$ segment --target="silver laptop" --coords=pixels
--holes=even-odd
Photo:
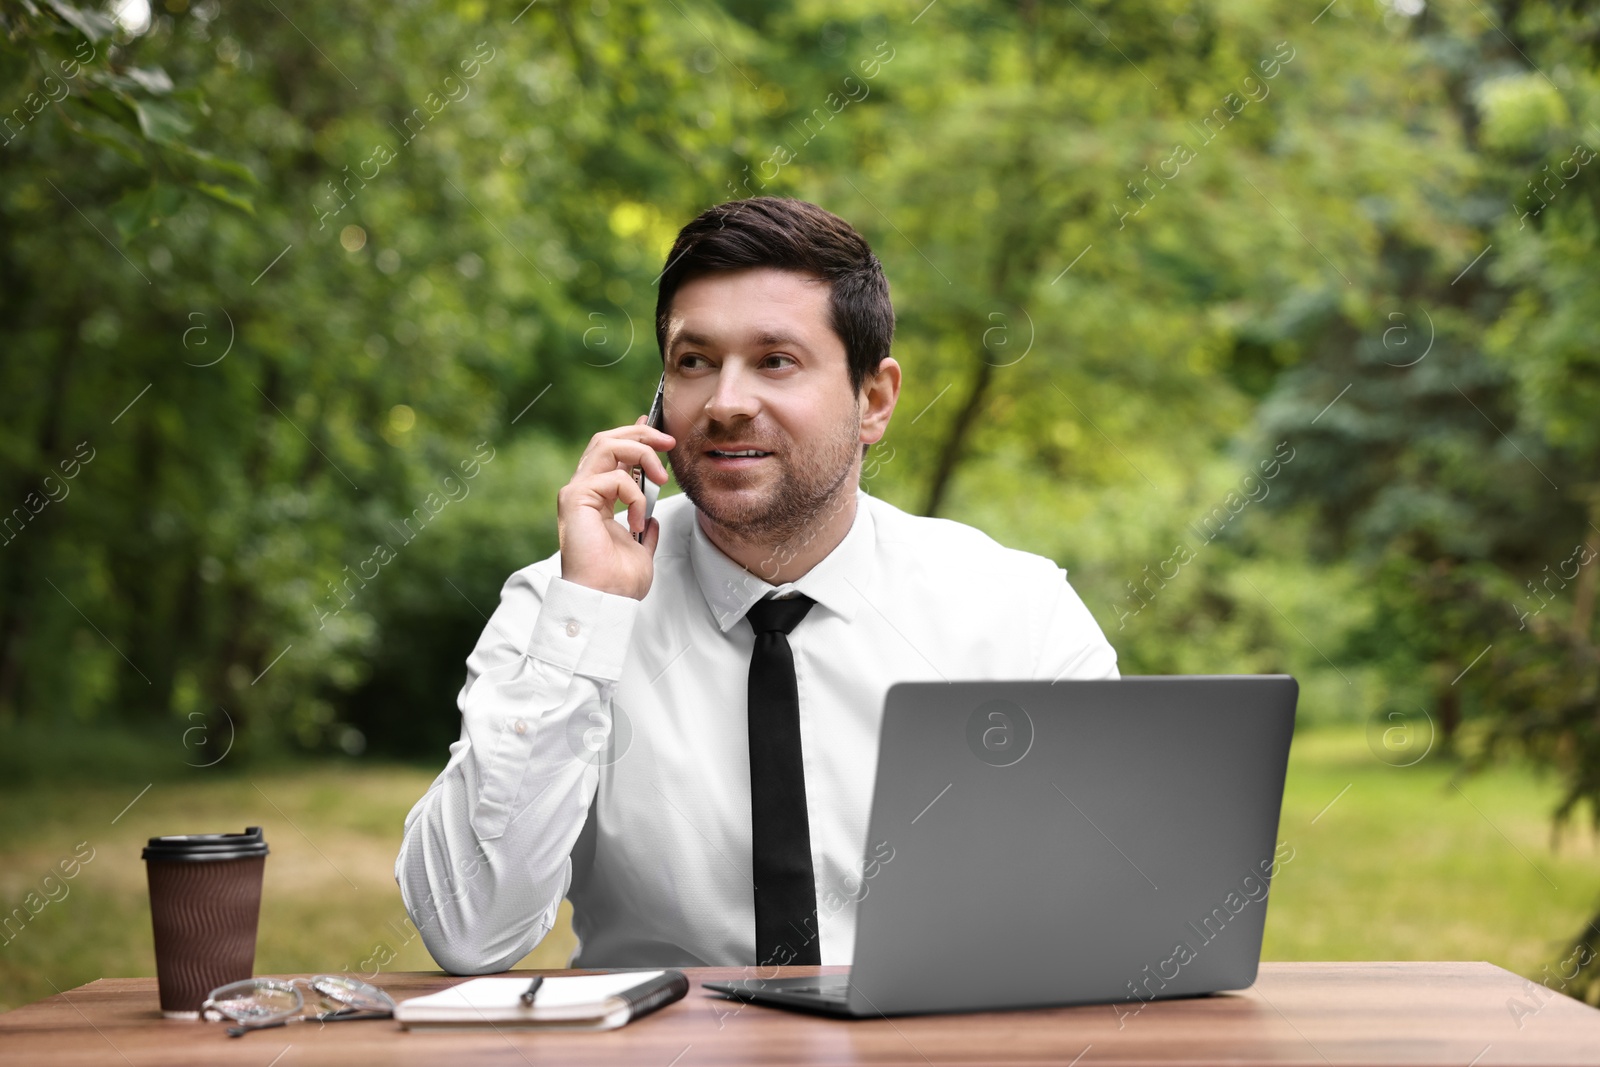
[[[1293,853],[1276,836],[1299,686],[1289,676],[1137,677],[1113,681],[901,683],[887,693],[851,972],[818,978],[750,978],[705,985],[740,1000],[850,1017],[1123,1002],[1133,1011],[1144,1001],[1250,987],[1256,978],[1271,876]]]

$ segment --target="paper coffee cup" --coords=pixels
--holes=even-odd
[[[265,857],[269,851],[258,826],[241,833],[152,837],[141,854],[146,861],[161,1013],[167,1018],[197,1018],[208,992],[227,983],[252,978]]]

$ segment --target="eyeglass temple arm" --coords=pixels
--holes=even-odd
[[[347,1008],[331,1012],[308,1015],[294,1016],[282,1019],[258,1023],[244,1023],[228,1028],[227,1032],[229,1037],[239,1037],[251,1031],[281,1027],[296,1023],[302,1023],[311,1021],[324,1022],[344,1021],[356,1019],[383,1018],[391,1016],[392,1012],[385,1010],[371,1010]]]

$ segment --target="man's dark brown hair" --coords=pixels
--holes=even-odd
[[[830,283],[831,327],[845,345],[851,387],[856,394],[890,352],[895,319],[883,268],[863,237],[844,220],[811,203],[791,198],[758,197],[723,203],[708,209],[680,230],[660,279],[656,315],[656,334],[664,361],[671,305],[678,288],[687,281],[712,273],[764,267],[814,274]]]

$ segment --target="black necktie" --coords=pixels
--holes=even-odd
[[[803,594],[786,599],[764,599],[751,606],[746,616],[756,634],[749,675],[748,723],[751,783],[757,965],[820,964],[817,915],[799,721],[799,706],[793,658],[787,636],[815,603]]]

